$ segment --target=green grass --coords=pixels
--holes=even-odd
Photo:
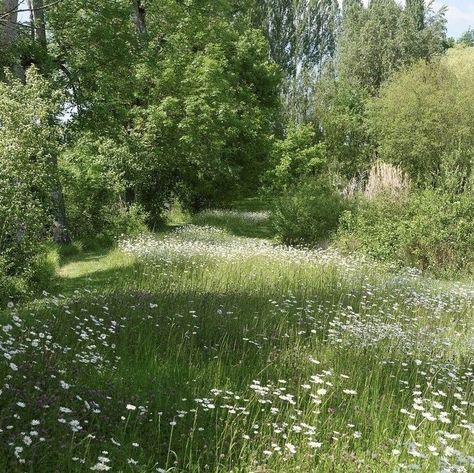
[[[9,357],[0,367],[3,383],[0,399],[0,472],[85,472],[109,466],[112,472],[342,472],[392,472],[418,465],[421,472],[440,472],[441,459],[469,468],[467,455],[473,453],[473,360],[472,335],[474,295],[472,286],[441,285],[434,281],[391,274],[385,268],[360,261],[271,248],[254,227],[267,225],[244,214],[212,214],[212,223],[223,231],[186,227],[142,240],[132,255],[117,249],[72,254],[63,258],[51,294],[2,312],[1,348]],[[435,422],[423,417],[414,399],[436,417]],[[194,218],[193,224],[210,225],[208,213]]]

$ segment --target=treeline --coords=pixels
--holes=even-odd
[[[446,38],[444,11],[434,12],[423,2],[407,1],[404,8],[392,2],[372,1],[367,8],[357,1],[345,2],[334,59],[325,63],[320,75],[313,83],[313,107],[302,124],[289,126],[285,139],[277,142],[274,148],[274,165],[269,177],[270,188],[281,195],[275,212],[274,228],[286,243],[315,245],[328,240],[348,251],[362,251],[378,259],[415,267],[441,275],[460,276],[474,271],[474,196],[472,170],[474,163],[474,125],[472,121],[474,101],[474,51],[471,29],[457,42]]]
[[[263,190],[278,200],[275,223],[282,240],[313,245],[339,232],[339,221],[347,222],[344,241],[349,241],[347,228],[361,228],[365,204],[356,204],[363,190],[341,198],[354,178],[362,190],[374,162],[381,160],[399,167],[415,192],[429,189],[455,199],[469,190],[472,148],[468,107],[473,104],[468,77],[472,55],[446,38],[444,12],[433,12],[423,0],[409,0],[404,8],[392,0],[372,0],[367,8],[358,0],[346,0],[340,9],[337,0],[184,0],[116,0],[112,2],[30,0],[28,9],[14,0],[1,0],[0,5],[0,286],[4,298],[41,284],[47,242],[53,238],[57,243],[111,241],[118,235],[158,225],[165,211],[176,200],[192,211]],[[354,246],[368,246],[354,232]],[[466,32],[461,41],[469,46],[473,32]],[[30,21],[17,22],[26,13]],[[455,51],[444,58],[447,48]]]

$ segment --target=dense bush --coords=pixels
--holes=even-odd
[[[127,147],[121,145],[110,139],[101,139],[87,134],[78,140],[74,146],[61,156],[61,171],[63,175],[65,198],[68,211],[68,217],[70,232],[73,238],[81,240],[85,246],[97,239],[104,242],[109,242],[122,233],[135,233],[145,229],[145,214],[138,205],[127,205],[124,197],[126,188],[121,169],[127,168],[127,162],[131,160],[130,153]]]
[[[285,138],[274,143],[272,154],[272,169],[265,174],[265,181],[270,193],[286,191],[292,187],[303,179],[320,175],[326,165],[326,146],[322,143],[318,143],[313,125],[307,124],[303,124],[298,126],[293,124],[288,129]]]
[[[299,244],[313,246],[323,243],[330,237],[336,229],[342,212],[346,209],[347,203],[326,180],[317,179],[300,182],[293,190],[286,193],[277,200],[272,218],[272,226],[279,239],[286,244]]]
[[[52,205],[51,198],[54,187],[55,163],[54,159],[59,149],[60,128],[54,119],[58,112],[60,101],[51,91],[47,82],[41,78],[34,68],[28,72],[25,85],[11,77],[4,83],[0,82],[0,272],[0,298],[13,297],[28,290],[42,270],[45,252],[43,242],[51,228],[52,220]]]
[[[468,273],[474,271],[474,198],[471,191],[456,196],[439,190],[427,189],[411,195],[408,200],[398,200],[393,196],[378,196],[374,200],[360,197],[356,206],[351,210],[344,213],[338,233],[339,246],[351,251],[359,250],[380,260],[402,264],[439,274],[451,274]]]

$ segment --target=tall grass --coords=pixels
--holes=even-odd
[[[431,280],[411,271],[393,273],[389,268],[356,258],[344,258],[334,252],[298,250],[274,245],[264,240],[232,236],[225,228],[190,225],[164,235],[143,237],[122,243],[122,249],[106,254],[89,254],[62,267],[55,295],[47,294],[28,305],[8,307],[2,313],[0,345],[4,360],[1,365],[0,471],[61,472],[113,471],[162,472],[388,472],[415,469],[422,472],[469,471],[473,466],[473,333],[474,287]]]

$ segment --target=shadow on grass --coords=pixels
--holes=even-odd
[[[57,294],[61,294],[67,297],[76,291],[89,290],[98,290],[107,291],[122,287],[125,281],[133,280],[135,276],[139,274],[137,271],[138,263],[132,258],[111,247],[105,247],[100,249],[91,251],[79,251],[72,254],[68,254],[60,258],[60,265],[53,280],[51,281],[50,292]]]
[[[207,225],[223,229],[234,236],[241,237],[270,239],[275,236],[271,223],[270,216],[271,203],[259,198],[247,198],[231,202],[227,205],[220,208],[204,210],[192,216],[191,223],[198,225]]]

